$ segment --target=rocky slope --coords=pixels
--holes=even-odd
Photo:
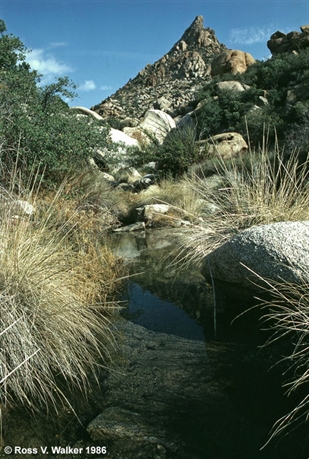
[[[153,108],[163,110],[174,117],[188,109],[188,105],[194,98],[194,94],[200,85],[211,78],[211,62],[214,56],[227,49],[225,45],[221,44],[216,37],[214,31],[209,28],[203,28],[203,16],[197,16],[191,25],[167,54],[153,64],[149,64],[133,79],[111,96],[99,104],[91,108],[104,117],[112,116],[118,119],[133,118],[140,119],[148,109]],[[134,125],[134,121],[128,121],[127,125]]]

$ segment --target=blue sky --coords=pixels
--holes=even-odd
[[[9,33],[19,37],[28,49],[32,50],[28,57],[30,65],[44,75],[45,82],[52,82],[56,76],[68,75],[78,86],[78,96],[71,105],[81,105],[89,108],[105,99],[132,78],[149,63],[153,63],[164,55],[181,36],[198,14],[204,16],[204,27],[209,27],[215,30],[217,38],[229,48],[250,52],[257,59],[267,58],[269,54],[266,43],[272,33],[278,30],[285,32],[296,30],[302,25],[309,24],[309,0],[276,1],[268,0],[222,1],[134,0],[0,0],[0,16],[5,22]]]

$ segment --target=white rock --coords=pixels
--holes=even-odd
[[[240,155],[248,150],[248,146],[246,142],[240,134],[235,132],[229,132],[225,133],[219,134],[210,138],[210,140],[204,140],[196,142],[201,148],[206,148],[209,154],[214,156],[217,155],[221,156],[223,159],[230,158]]]
[[[27,201],[22,200],[18,200],[14,203],[16,204],[15,213],[21,214],[25,214],[29,216],[33,215],[35,212],[35,207]]]
[[[146,221],[152,220],[155,215],[158,214],[165,214],[170,210],[170,206],[166,204],[150,204],[144,206],[144,217]]]
[[[205,257],[201,273],[208,279],[210,275],[209,266],[211,267],[212,276],[216,279],[253,289],[257,286],[253,284],[259,282],[258,274],[262,278],[278,282],[300,282],[305,278],[308,283],[309,261],[309,221],[303,222],[280,222],[267,225],[255,226],[245,230]]]
[[[122,131],[112,128],[111,127],[110,134],[112,142],[124,144],[126,146],[133,146],[139,148],[140,148],[140,146],[139,142],[135,139],[126,134]]]
[[[85,115],[89,116],[93,118],[101,121],[104,120],[99,114],[87,108],[80,106],[73,106],[75,107],[71,107],[71,110],[75,111],[79,114]]]
[[[242,82],[231,80],[233,81],[226,81],[218,82],[216,86],[219,90],[228,90],[238,92],[242,92],[246,90],[250,89],[250,86],[240,83]]]
[[[143,222],[138,222],[118,228],[113,230],[115,232],[126,232],[141,231],[145,230],[145,223]]]
[[[155,136],[157,140],[162,144],[166,136],[170,130],[175,128],[176,126],[175,122],[172,117],[163,111],[154,109],[149,109],[146,113],[144,118],[139,126],[141,129],[146,131]]]

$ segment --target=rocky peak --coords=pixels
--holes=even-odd
[[[226,49],[225,45],[219,43],[213,30],[209,28],[204,28],[203,24],[204,20],[202,16],[197,16],[181,37],[170,50],[163,57],[153,64],[149,64],[133,79],[111,96],[91,109],[104,117],[113,116],[119,119],[132,118],[141,119],[148,109],[159,108],[163,97],[165,102],[165,110],[174,118],[183,111],[184,107],[188,106],[193,99],[196,91],[201,85],[211,78],[211,62],[214,56]]]
[[[176,43],[176,47],[180,42],[184,42],[189,48],[193,47],[194,49],[211,47],[215,44],[216,46],[220,46],[219,42],[215,36],[215,32],[209,28],[204,28],[203,24],[204,20],[203,16],[197,16],[190,26],[186,30],[180,40]]]

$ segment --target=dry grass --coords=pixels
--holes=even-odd
[[[155,204],[157,203],[170,205],[171,211],[166,217],[171,223],[173,219],[185,218],[190,221],[194,222],[202,210],[203,205],[203,201],[198,193],[193,189],[191,182],[186,178],[177,180],[173,179],[167,179],[161,180],[159,185],[152,186],[136,196],[135,204],[137,208],[149,204]]]
[[[281,360],[288,362],[288,367],[284,374],[288,375],[292,375],[284,385],[287,389],[285,394],[289,395],[307,387],[309,382],[309,285],[306,279],[302,284],[284,283],[276,283],[263,279],[267,292],[271,294],[271,300],[263,301],[258,307],[264,307],[266,312],[262,319],[267,329],[272,330],[273,334],[266,344],[271,344],[275,342],[284,340],[292,345],[292,352]],[[309,393],[301,398],[294,409],[279,419],[274,425],[269,439],[267,443],[275,436],[281,434],[288,429],[294,428],[303,422],[308,421],[309,417]]]
[[[308,172],[309,166],[308,159],[303,165],[299,166],[296,153],[290,157],[288,161],[284,161],[278,149],[271,160],[268,151],[264,149],[257,153],[250,152],[248,157],[228,161],[218,160],[216,167],[216,173],[220,178],[222,184],[218,189],[208,185],[207,178],[195,176],[191,180],[191,186],[194,191],[204,202],[205,207],[211,203],[217,210],[204,219],[203,223],[195,226],[192,234],[184,242],[184,249],[189,251],[185,259],[198,263],[209,253],[239,232],[254,225],[265,224],[282,221],[297,221],[309,219],[309,191]]]
[[[69,219],[55,223],[55,207],[59,206],[58,193],[44,213],[39,211],[35,217],[12,218],[12,206],[1,203],[0,228],[1,233],[0,254],[1,271],[0,276],[0,401],[7,404],[20,403],[37,409],[43,404],[56,406],[58,399],[65,399],[58,381],[86,390],[89,376],[96,373],[97,368],[109,360],[108,345],[114,341],[110,325],[110,320],[117,306],[111,299],[112,295],[118,287],[121,268],[107,247],[95,243],[90,233],[74,223],[74,212],[70,213]],[[14,196],[3,190],[7,203],[16,201]],[[33,202],[38,197],[29,192],[28,199]],[[36,207],[40,207],[39,202],[34,202]]]

